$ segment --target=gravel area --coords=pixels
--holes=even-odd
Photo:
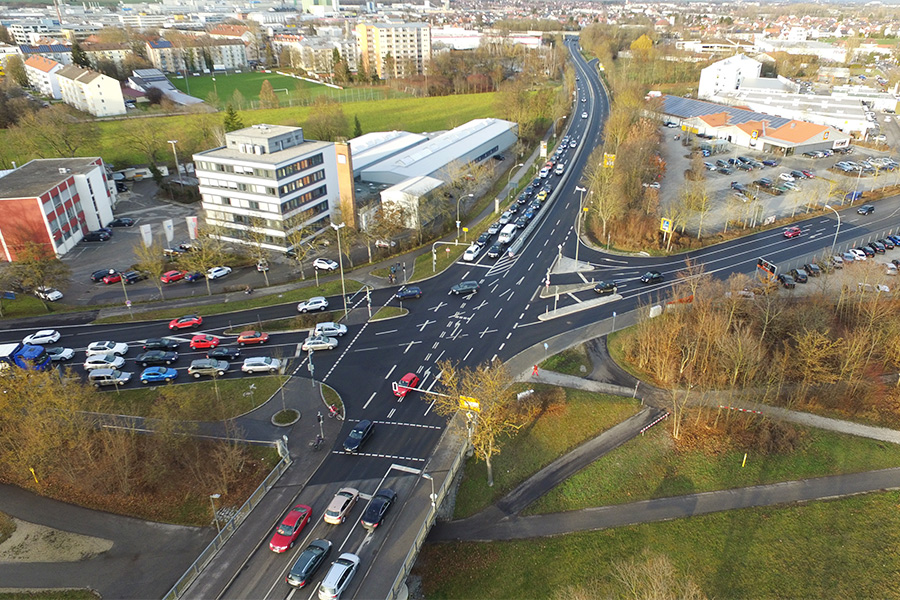
[[[13,518],[16,528],[9,538],[0,544],[0,563],[21,562],[43,562],[54,563],[86,560],[109,550],[114,543],[110,540],[77,534],[51,528]]]

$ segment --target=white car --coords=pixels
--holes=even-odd
[[[52,302],[57,301],[63,298],[63,294],[58,290],[54,288],[48,287],[38,287],[34,292],[36,296],[44,300],[50,301]]]
[[[263,372],[272,373],[277,372],[281,366],[281,361],[277,359],[269,357],[250,357],[245,359],[241,368],[242,372],[249,373]]]
[[[221,266],[217,267],[214,267],[208,270],[207,274],[207,278],[213,280],[224,277],[231,273],[232,269],[226,266]]]
[[[339,269],[339,264],[333,260],[322,258],[318,258],[313,261],[313,267],[318,270],[322,270],[333,271]]]
[[[318,592],[318,598],[321,600],[337,600],[347,588],[359,566],[360,560],[359,556],[351,553],[342,553],[337,560],[333,562],[330,568],[321,583]]]
[[[388,248],[396,246],[396,242],[391,240],[376,240],[374,245],[378,248]]]
[[[573,140],[569,143],[569,147],[572,148],[576,148],[577,146],[577,142],[574,140]]]
[[[784,172],[786,173],[783,173],[779,174],[778,178],[784,181],[793,182],[795,181],[795,178],[789,173]]]
[[[347,327],[345,325],[332,322],[321,322],[316,325],[313,335],[318,336],[339,337],[345,335],[347,331]]]
[[[801,187],[794,182],[790,181],[785,181],[781,184],[786,188],[795,191],[799,191]]]
[[[328,302],[326,298],[322,297],[313,297],[305,301],[299,303],[297,307],[298,312],[303,313],[314,311],[325,311],[328,307]]]
[[[508,212],[503,212],[500,217],[499,222],[501,226],[504,225],[508,224],[512,218],[512,214],[507,211]]]
[[[477,257],[480,251],[481,247],[474,243],[466,249],[463,255],[463,260],[469,262],[474,261]]]
[[[847,250],[853,255],[855,260],[859,261],[863,261],[867,260],[865,253],[861,250],[854,248]]]
[[[588,117],[588,113],[585,111],[583,111],[581,116],[582,118],[586,118]]]
[[[74,356],[74,351],[72,348],[60,347],[50,347],[45,349],[52,361],[56,362],[59,361],[66,361],[72,359]]]
[[[88,356],[103,354],[110,354],[123,355],[127,353],[128,349],[128,345],[124,343],[120,343],[109,341],[98,341],[88,345],[86,352]]]
[[[302,344],[301,349],[305,351],[312,350],[314,351],[319,350],[331,350],[337,347],[339,341],[335,338],[331,338],[326,336],[310,336]]]
[[[23,344],[34,345],[44,345],[57,342],[61,338],[61,334],[56,330],[51,330],[41,330],[25,337],[22,341]]]
[[[97,354],[88,356],[83,366],[86,371],[103,368],[118,369],[125,365],[125,359],[115,354],[109,354]]]

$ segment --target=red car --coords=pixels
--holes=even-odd
[[[800,236],[801,234],[801,229],[795,226],[794,227],[790,227],[785,230],[783,234],[785,238],[789,238],[788,239]]]
[[[201,316],[195,315],[190,315],[170,320],[169,327],[170,330],[178,329],[182,329],[201,326],[203,321]]]
[[[243,346],[249,344],[264,344],[267,340],[268,342],[269,334],[257,331],[243,331],[237,339],[238,345]]]
[[[308,522],[312,511],[311,507],[304,505],[295,505],[283,520],[276,530],[270,542],[270,549],[277,553],[282,553],[293,547],[295,542]]]
[[[109,274],[103,277],[102,281],[106,284],[110,284],[117,283],[121,281],[121,273],[112,273],[114,274]]]
[[[177,270],[173,270],[165,273],[159,278],[164,283],[170,283],[178,281],[184,278],[188,274],[184,271]]]
[[[418,385],[421,379],[414,373],[408,373],[398,382],[396,391],[394,392],[396,397],[404,398],[410,390]]]
[[[190,349],[208,349],[215,348],[219,345],[220,341],[219,337],[203,334],[193,336],[190,342]]]

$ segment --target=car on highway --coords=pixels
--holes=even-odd
[[[229,369],[230,365],[226,360],[208,359],[195,359],[188,368],[188,374],[195,378],[199,378],[204,375],[223,377]]]
[[[496,222],[489,226],[487,233],[490,235],[494,235],[498,233],[502,227],[502,225],[498,222]]]
[[[581,119],[582,117],[583,119],[588,117],[588,113],[585,111],[583,111],[581,115]]]
[[[115,354],[109,353],[111,354],[99,354],[89,355],[86,359],[83,365],[84,369],[87,371],[104,368],[109,369],[118,369],[125,365],[125,359]]]
[[[40,286],[34,290],[34,294],[39,298],[47,301],[54,302],[63,298],[63,294],[58,289],[50,287]]]
[[[135,360],[139,364],[144,367],[147,367],[151,365],[162,365],[160,364],[170,365],[178,359],[178,355],[176,352],[159,350],[150,350],[138,355]]]
[[[276,529],[270,541],[269,546],[270,550],[276,553],[282,553],[293,547],[297,539],[309,521],[312,513],[312,508],[306,505],[298,504],[291,509]]]
[[[465,251],[463,255],[463,261],[470,262],[475,260],[479,254],[481,249],[479,245],[472,243]]]
[[[577,143],[575,140],[571,140],[573,141],[570,141],[569,146],[571,148],[575,148],[577,147]]]
[[[800,236],[802,232],[799,227],[794,226],[788,228],[784,230],[783,235],[786,238],[791,239]]]
[[[313,335],[318,336],[322,335],[330,337],[341,337],[347,333],[347,328],[345,325],[332,322],[322,322],[316,324]]]
[[[301,346],[302,351],[307,351],[311,350],[315,351],[326,350],[332,350],[338,346],[338,340],[335,338],[324,336],[317,336],[313,335],[305,339]]]
[[[145,368],[140,377],[141,383],[145,385],[153,383],[169,383],[175,380],[178,375],[178,371],[174,368],[159,366]]]
[[[487,254],[488,258],[494,259],[498,258],[502,255],[503,251],[503,244],[496,243],[488,250]]]
[[[235,347],[220,346],[209,350],[206,354],[207,358],[223,359],[231,361],[238,359],[240,356],[240,352],[239,348]]]
[[[873,205],[868,204],[860,206],[857,210],[857,214],[864,215],[872,214],[875,208]]]
[[[396,390],[394,393],[395,397],[403,398],[407,395],[411,388],[417,387],[420,382],[420,378],[414,373],[409,372],[402,377],[397,384]]]
[[[491,239],[492,235],[484,231],[477,239],[475,243],[481,247],[485,246]]]
[[[658,271],[648,271],[640,277],[640,282],[644,284],[650,284],[662,282],[664,280],[664,276]]]
[[[340,489],[331,501],[323,516],[323,520],[327,523],[337,525],[343,523],[358,500],[359,496],[359,490],[348,487]]]
[[[357,424],[350,432],[343,444],[343,448],[345,452],[352,453],[358,452],[374,431],[374,423],[369,420],[360,420]]]
[[[49,329],[44,330],[40,330],[23,338],[21,343],[31,345],[45,345],[58,342],[61,337],[60,331]]]
[[[127,384],[131,379],[132,373],[126,372],[122,372],[116,369],[101,368],[89,371],[88,376],[88,382],[96,388],[103,386],[113,385],[117,386]]]
[[[269,334],[263,332],[252,330],[248,330],[241,333],[237,339],[238,346],[253,345],[261,345],[266,343],[269,339]]]
[[[178,270],[171,270],[166,272],[160,277],[160,281],[164,283],[172,283],[181,280],[188,274],[184,271]]]
[[[413,298],[420,298],[422,295],[422,291],[420,287],[414,286],[404,286],[399,289],[395,295],[395,299],[401,300]]]
[[[169,338],[149,338],[144,342],[143,347],[144,350],[177,350],[179,347],[179,342]]]
[[[192,350],[216,348],[220,343],[220,338],[212,335],[204,334],[200,334],[192,337],[189,345]]]
[[[508,224],[512,218],[512,214],[510,212],[506,211],[501,214],[501,215],[498,222],[502,225],[501,226]]]
[[[173,319],[168,326],[170,330],[192,328],[200,327],[202,325],[203,321],[202,317],[198,315],[189,315]]]
[[[298,557],[286,577],[286,582],[294,588],[302,588],[306,586],[327,558],[330,553],[333,544],[330,541],[323,539],[316,539],[311,542]]]
[[[468,294],[473,294],[478,292],[480,285],[475,281],[463,281],[451,287],[449,293],[453,295]]]
[[[60,347],[49,347],[44,349],[50,357],[52,361],[57,362],[71,360],[74,356],[74,351],[72,348]]]
[[[368,531],[373,531],[380,525],[388,511],[397,499],[397,493],[390,489],[381,489],[372,498],[367,506],[359,523]]]
[[[208,279],[215,280],[224,277],[228,275],[232,272],[232,268],[225,266],[218,266],[212,268],[208,270],[206,276]]]
[[[617,286],[616,282],[612,281],[601,281],[603,280],[597,282],[593,289],[599,295],[609,295],[617,293]]]
[[[89,356],[97,354],[112,354],[123,355],[127,353],[128,349],[128,345],[125,343],[120,343],[109,341],[97,341],[89,344],[86,349],[86,354]]]
[[[360,563],[360,559],[357,555],[350,553],[342,553],[337,560],[333,563],[325,577],[321,583],[318,592],[318,596],[319,600],[338,600],[343,592],[347,589]]]
[[[314,269],[318,270],[333,271],[339,269],[339,264],[335,261],[329,259],[323,258],[318,258],[313,261],[313,265]]]
[[[549,191],[548,190],[544,190],[542,189],[538,194],[536,198],[537,198],[537,200],[541,202],[545,201],[548,195],[549,195]]]
[[[241,371],[245,373],[275,373],[281,368],[281,361],[278,359],[270,357],[249,357],[244,360]]]
[[[328,307],[328,302],[326,298],[322,297],[313,297],[305,301],[300,302],[297,307],[298,312],[303,313],[314,311],[325,311]]]

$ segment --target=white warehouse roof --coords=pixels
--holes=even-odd
[[[355,177],[359,176],[362,170],[378,162],[393,156],[427,140],[427,136],[397,130],[386,132],[372,132],[350,140],[350,146]]]
[[[517,124],[512,122],[499,119],[476,119],[374,164],[361,170],[361,180],[393,184],[415,177],[436,174],[455,162],[466,163],[487,158],[492,153],[502,152],[517,142]]]

